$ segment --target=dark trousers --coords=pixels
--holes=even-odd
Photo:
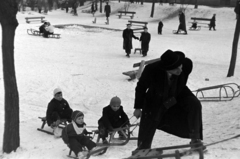
[[[140,123],[140,125],[138,137],[138,149],[144,149],[151,148],[152,141],[157,128],[158,129],[160,129],[166,125],[167,125],[167,129],[161,129],[165,131],[173,132],[172,134],[179,136],[186,138],[197,139],[203,139],[202,132],[202,109],[200,101],[194,96],[187,96],[189,97],[185,97],[182,101],[180,101],[175,105],[170,108],[163,116],[160,121],[158,121],[154,120],[150,114],[147,114],[143,111]],[[185,116],[179,116],[180,111],[183,111]],[[178,116],[178,119],[173,117]],[[181,133],[181,135],[178,135],[178,133]],[[183,117],[185,120],[181,119]],[[183,132],[178,132],[181,131]]]
[[[75,154],[77,156],[79,152],[83,151],[83,147],[87,147],[88,150],[90,150],[95,147],[96,147],[96,143],[95,143],[87,136],[82,135],[74,137],[69,137],[69,146],[70,148]]]
[[[131,49],[125,49],[126,54],[129,55],[131,54]]]
[[[110,131],[111,131],[113,130],[109,130],[104,124],[105,123],[99,122],[98,125],[99,123],[99,128],[98,126],[99,132],[99,137],[104,140],[108,137]],[[124,127],[127,123],[126,121],[120,120],[116,122],[115,122],[113,126],[112,124],[113,129],[116,128]]]
[[[73,110],[72,109],[68,109],[66,110],[62,113],[54,112],[51,114],[51,118],[52,122],[54,122],[61,119],[65,119],[69,122],[73,121],[72,120],[71,117]],[[53,123],[49,123],[49,127],[51,124]]]

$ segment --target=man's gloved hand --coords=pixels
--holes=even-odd
[[[142,112],[141,109],[135,109],[133,114],[137,119],[141,117],[142,116]]]

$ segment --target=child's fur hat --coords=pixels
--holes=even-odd
[[[112,98],[110,102],[110,106],[111,105],[119,104],[120,106],[121,102],[121,101],[119,97],[116,96]]]
[[[72,120],[75,121],[76,121],[77,118],[81,116],[84,116],[84,114],[80,111],[77,110],[73,112],[72,115]]]

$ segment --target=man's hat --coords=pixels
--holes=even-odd
[[[185,58],[185,54],[183,52],[177,51],[168,50],[166,51],[161,55],[159,64],[162,69],[167,70],[171,70],[176,68],[180,66],[183,62]]]

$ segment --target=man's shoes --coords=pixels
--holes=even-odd
[[[108,144],[110,143],[105,139],[104,139],[102,143],[107,145]]]
[[[78,159],[87,159],[87,155],[89,153],[86,151],[82,151],[78,153]]]
[[[146,57],[148,55],[144,55],[141,57]]]
[[[194,150],[192,151],[198,151],[201,147],[203,151],[206,150],[206,146],[204,146],[203,142],[199,139],[195,139],[197,140],[193,140],[190,142],[191,148],[192,149]]]
[[[125,56],[130,57],[130,55],[128,54]]]

